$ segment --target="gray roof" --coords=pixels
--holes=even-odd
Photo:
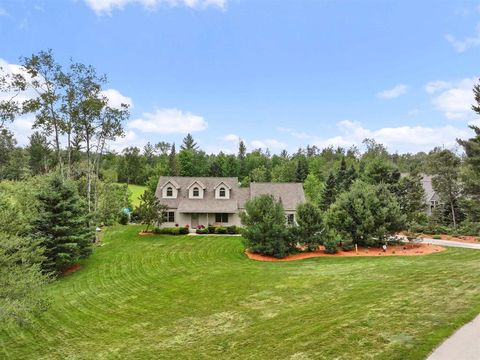
[[[303,187],[301,183],[251,183],[250,187],[244,188],[240,187],[237,177],[175,177],[161,176],[157,186],[156,194],[162,203],[173,209],[178,209],[179,212],[187,213],[191,212],[196,213],[235,213],[240,209],[244,209],[246,202],[257,195],[270,194],[281,200],[285,210],[295,210],[299,203],[305,202]],[[190,199],[188,196],[188,187],[195,181],[201,182],[205,187],[203,199]],[[179,192],[177,198],[173,199],[162,199],[162,188],[170,181],[177,183]],[[222,182],[230,188],[230,199],[215,199],[215,188]]]
[[[421,174],[422,178],[422,184],[425,194],[426,201],[429,202],[432,200],[438,200],[438,196],[434,190],[432,184],[432,182],[433,176],[425,174]]]
[[[270,194],[281,201],[285,210],[296,210],[297,205],[301,203],[305,202],[305,197],[303,187],[301,183],[250,183],[250,197],[253,198],[259,195],[266,194]]]
[[[166,205],[170,208],[186,213],[190,212],[199,213],[215,212],[218,213],[235,213],[239,207],[239,203],[244,203],[244,195],[239,186],[238,178],[234,177],[173,177],[161,176],[157,187],[156,194],[162,204]],[[161,188],[170,181],[175,181],[179,186],[177,199],[163,199],[161,195]],[[196,181],[205,186],[204,195],[203,199],[190,199],[188,196],[188,187]],[[222,181],[231,188],[230,199],[215,199],[215,187]]]

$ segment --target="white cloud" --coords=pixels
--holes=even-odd
[[[208,124],[203,117],[191,113],[176,109],[159,109],[152,113],[143,113],[141,118],[132,121],[128,123],[128,127],[132,129],[137,129],[143,132],[169,134],[176,133],[185,134],[191,132],[204,131],[208,126]]]
[[[8,16],[9,14],[4,8],[0,8],[0,16]]]
[[[1,58],[0,59],[0,75],[6,75],[8,76],[14,74],[23,74],[27,79],[31,79],[30,78],[25,69],[21,66],[16,64],[12,64]],[[0,101],[4,100],[10,100],[15,95],[15,100],[20,102],[37,97],[35,93],[31,88],[26,88],[28,89],[18,94],[14,92],[0,92]]]
[[[430,94],[432,94],[441,90],[447,89],[448,88],[452,86],[453,85],[449,82],[444,81],[440,80],[436,80],[438,81],[432,81],[426,84],[425,87],[425,91]]]
[[[29,142],[28,137],[33,133],[32,127],[35,119],[31,116],[22,116],[15,119],[14,122],[9,125],[7,125],[14,134],[15,138],[17,141],[18,145],[23,146],[27,145]]]
[[[408,86],[404,84],[400,84],[390,89],[384,90],[380,92],[377,93],[377,97],[388,99],[396,98],[406,93],[408,89]]]
[[[113,151],[120,153],[124,149],[128,147],[132,147],[134,146],[142,149],[147,142],[147,140],[138,136],[135,132],[131,130],[127,130],[124,137],[119,137],[113,142],[108,142],[108,150]]]
[[[105,97],[107,97],[109,104],[112,108],[115,108],[120,109],[122,104],[126,104],[127,105],[131,108],[133,108],[133,102],[131,98],[123,95],[118,90],[114,89],[108,89],[101,92]]]
[[[251,146],[256,149],[260,148],[262,149],[266,149],[281,150],[286,148],[287,146],[288,145],[275,139],[266,139],[264,140],[255,140],[251,141]]]
[[[473,87],[476,82],[476,78],[467,78],[454,82],[443,82],[442,86],[438,87],[426,85],[426,91],[432,93],[438,93],[433,99],[432,101],[436,109],[444,113],[445,116],[449,119],[463,119],[468,118],[469,115],[473,115],[471,107],[474,102]],[[437,81],[436,83],[441,83]]]
[[[372,138],[388,147],[390,150],[403,152],[426,151],[430,150],[436,146],[442,146],[450,147],[456,145],[456,138],[466,138],[469,133],[468,128],[458,128],[450,125],[441,127],[408,126],[390,127],[381,128],[376,130],[368,129],[364,127],[358,122],[347,120],[338,122],[336,127],[340,130],[341,135],[325,139],[318,139],[314,144],[320,147],[333,146],[344,146],[358,145],[366,138]]]
[[[113,9],[118,9],[123,10],[127,5],[134,4],[140,5],[147,9],[152,10],[160,5],[164,5],[172,7],[177,7],[182,6],[194,9],[203,9],[209,7],[215,7],[223,10],[226,6],[226,0],[84,0],[89,7],[98,15],[106,14],[110,15]]]
[[[298,139],[307,139],[312,138],[312,136],[304,132],[295,131],[295,130],[289,128],[277,127],[277,129],[278,131],[287,133],[293,137],[297,138]]]
[[[454,48],[457,52],[461,53],[466,51],[466,50],[480,46],[480,24],[478,24],[476,28],[476,32],[473,36],[467,37],[462,40],[457,39],[456,37],[451,34],[446,34],[445,38]]]
[[[240,137],[238,135],[232,134],[228,134],[223,137],[223,140],[229,142],[233,142],[238,143],[240,141]]]

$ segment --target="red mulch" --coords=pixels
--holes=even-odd
[[[425,255],[443,251],[446,249],[442,246],[427,244],[405,244],[407,245],[388,246],[385,253],[382,248],[359,248],[357,253],[353,250],[348,252],[341,250],[335,254],[328,254],[324,252],[323,246],[320,246],[318,250],[311,252],[307,252],[295,254],[279,259],[271,256],[267,256],[254,253],[247,250],[245,253],[250,259],[260,261],[274,262],[281,261],[292,261],[316,257],[344,257],[367,256],[408,256]]]
[[[77,271],[81,268],[81,265],[79,264],[75,264],[66,269],[63,273],[63,275],[67,275],[73,273]]]

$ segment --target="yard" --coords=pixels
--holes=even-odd
[[[28,328],[4,328],[0,330],[0,358],[15,359],[208,359],[423,359],[442,339],[480,312],[480,250],[451,249],[433,255],[404,257],[318,258],[293,262],[257,262],[245,258],[240,237],[138,236],[139,226],[118,226],[106,230],[103,243],[79,270],[50,285],[47,290],[52,298],[52,307]]]
[[[146,188],[146,186],[132,184],[128,184],[128,188],[131,193],[130,196],[131,203],[132,201],[133,208],[139,206],[140,202],[140,196],[145,192]]]

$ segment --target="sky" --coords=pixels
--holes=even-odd
[[[472,136],[467,124],[480,124],[479,116],[470,109],[474,101],[472,87],[480,82],[480,1],[414,1],[245,0],[0,0],[0,67],[15,72],[20,57],[51,48],[57,60],[66,65],[70,59],[92,65],[100,72],[107,74],[109,82],[105,93],[113,104],[124,102],[131,105],[131,117],[125,124],[125,137],[110,144],[112,150],[162,141],[180,143],[186,133],[191,132],[201,147],[208,152],[237,152],[239,137],[245,141],[248,149],[268,148],[273,154],[285,149],[291,153],[308,144],[321,147],[361,145],[363,138],[373,138],[387,146],[390,151],[407,152],[427,151],[436,146],[455,147],[455,139]],[[11,126],[20,144],[25,144],[31,131],[32,117],[18,118]]]

